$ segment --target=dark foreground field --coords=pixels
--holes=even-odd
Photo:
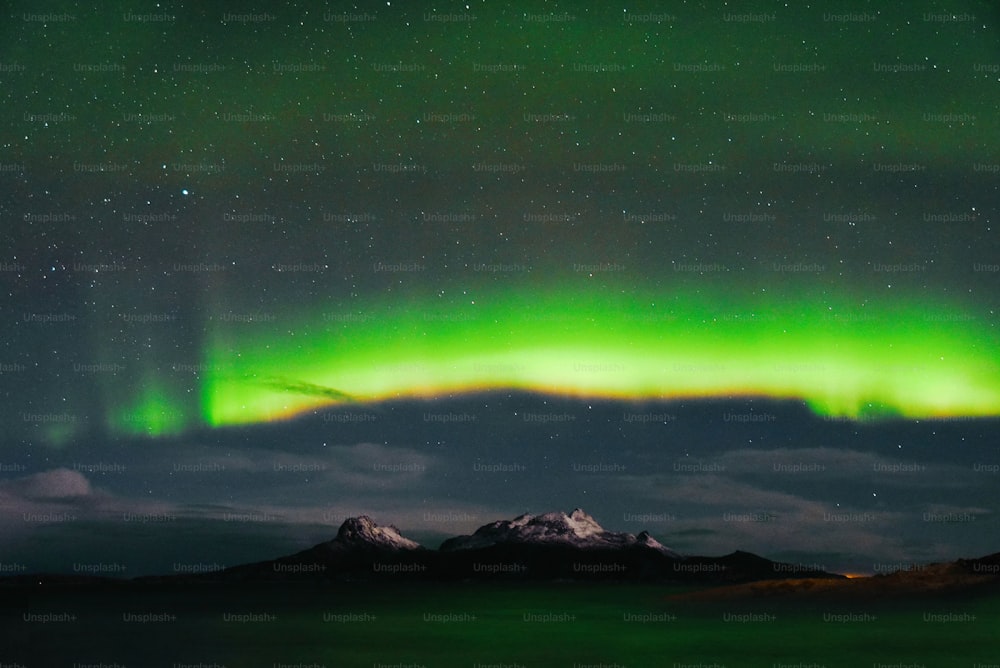
[[[0,665],[30,668],[229,666],[239,667],[342,666],[467,666],[629,666],[841,666],[984,666],[1000,664],[1000,596],[925,597],[856,603],[805,599],[672,600],[668,597],[691,589],[624,584],[465,585],[389,584],[198,586],[0,588]]]

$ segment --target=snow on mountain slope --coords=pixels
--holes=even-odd
[[[655,550],[667,556],[680,559],[679,555],[663,545],[644,532],[638,537],[630,533],[607,531],[592,517],[578,507],[569,514],[562,512],[551,512],[538,515],[523,514],[512,520],[499,520],[483,526],[470,536],[461,536],[447,540],[441,546],[442,551],[478,549],[500,544],[528,544],[572,546],[581,549],[617,549],[640,546]]]

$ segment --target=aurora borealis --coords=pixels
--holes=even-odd
[[[1000,410],[1000,372],[995,333],[989,328],[928,305],[871,305],[863,312],[780,298],[758,306],[743,304],[746,314],[717,311],[727,301],[719,296],[675,297],[657,305],[655,298],[556,291],[547,297],[517,295],[370,313],[365,317],[333,316],[339,323],[289,338],[283,326],[274,332],[255,331],[250,338],[220,334],[209,352],[203,397],[206,422],[215,426],[281,418],[332,404],[507,389],[618,399],[663,399],[752,396],[805,400],[818,414],[836,417],[883,416],[914,417],[993,416]]]
[[[846,3],[833,10],[814,3],[694,1],[588,6],[557,2],[472,2],[437,6],[385,2],[272,4],[116,3],[98,10],[73,2],[13,3],[0,31],[0,394],[0,529],[12,538],[0,548],[0,563],[69,572],[76,561],[128,563],[135,573],[168,569],[173,560],[264,558],[326,539],[342,517],[363,512],[429,543],[502,517],[582,506],[609,530],[648,530],[671,549],[721,553],[739,549],[866,572],[881,564],[995,552],[1000,388],[998,174],[999,13],[989,2]],[[781,518],[766,524],[722,520],[755,513]],[[924,522],[924,516],[977,520]]]

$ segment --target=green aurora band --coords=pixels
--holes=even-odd
[[[421,303],[390,303],[361,312],[337,312],[299,320],[295,326],[265,322],[216,323],[208,345],[201,390],[203,420],[212,427],[286,419],[315,409],[352,402],[375,402],[399,398],[437,398],[453,394],[505,389],[575,396],[629,400],[744,397],[802,400],[818,415],[853,419],[979,417],[1000,415],[1000,369],[997,333],[978,317],[937,304],[891,301],[858,303],[828,299],[758,299],[751,305],[732,297],[692,293],[670,297],[563,290],[530,294],[517,291],[455,302],[432,297]]]

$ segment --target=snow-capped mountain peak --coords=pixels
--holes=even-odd
[[[636,538],[636,543],[655,550],[672,557],[681,558],[681,555],[668,548],[651,536],[647,531],[642,531]]]
[[[511,520],[501,520],[482,526],[472,535],[453,538],[442,543],[441,550],[447,551],[484,548],[500,544],[529,544],[567,546],[582,549],[615,549],[628,548],[636,545],[653,549],[667,556],[679,558],[677,554],[667,548],[644,532],[639,539],[633,534],[605,530],[594,518],[578,507],[569,514],[562,512],[550,512],[539,515],[523,514]]]
[[[600,534],[605,531],[596,521],[595,519],[579,508],[575,508],[567,518],[567,523],[573,531],[576,536],[583,538]]]
[[[394,526],[378,526],[373,519],[366,515],[362,515],[358,517],[348,518],[341,526],[336,537],[333,542],[352,547],[369,547],[392,550],[405,550],[424,549],[418,543],[402,536]]]

